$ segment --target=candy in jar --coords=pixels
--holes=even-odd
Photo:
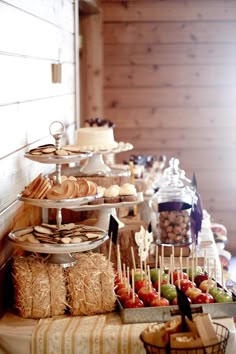
[[[157,243],[165,245],[187,246],[192,243],[191,224],[191,212],[194,201],[194,191],[187,185],[185,185],[183,181],[187,182],[190,181],[186,178],[183,170],[179,169],[179,159],[172,158],[169,162],[170,167],[164,170],[163,177],[158,191],[156,194],[158,210],[158,222]]]

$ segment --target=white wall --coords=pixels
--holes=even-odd
[[[79,121],[79,117],[75,113],[75,56],[74,43],[75,19],[74,12],[76,7],[73,0],[10,0],[0,1],[0,183],[0,266],[11,252],[11,247],[5,237],[10,230],[19,226],[24,227],[33,220],[33,216],[28,214],[27,206],[17,200],[17,194],[21,192],[25,185],[41,172],[47,172],[53,170],[55,166],[42,164],[28,160],[24,157],[24,153],[34,146],[55,141],[49,134],[49,126],[55,119],[64,123],[66,128],[65,141],[71,143],[74,139],[74,130]],[[62,62],[62,83],[52,83],[51,74],[51,63]],[[34,215],[39,215],[40,211]]]

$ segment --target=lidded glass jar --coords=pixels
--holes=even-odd
[[[186,246],[192,243],[191,226],[191,219],[190,219],[192,207],[194,203],[194,196],[195,194],[191,188],[184,183],[190,182],[185,176],[185,172],[179,168],[179,159],[171,158],[169,162],[170,167],[166,168],[163,173],[163,177],[161,181],[159,190],[156,194],[156,199],[158,210],[158,218],[157,222],[158,226],[157,233],[157,243],[170,246]]]

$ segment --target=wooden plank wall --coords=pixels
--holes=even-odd
[[[81,88],[80,95],[80,109],[81,125],[83,126],[84,121],[90,118],[103,116],[103,85],[104,73],[103,66],[104,62],[103,57],[103,33],[102,29],[103,23],[102,24],[103,18],[100,6],[100,0],[95,1],[97,2],[91,1],[91,5],[96,4],[96,7],[91,6],[92,13],[83,14],[85,12],[80,13],[80,35],[81,39],[80,58],[80,84]]]
[[[115,136],[117,141],[128,141],[134,144],[133,154],[165,154],[167,158],[176,157],[180,159],[181,166],[190,178],[195,170],[204,206],[215,221],[225,224],[228,230],[229,242],[227,248],[236,253],[236,244],[234,240],[236,232],[236,168],[235,164],[236,140],[236,1],[232,0],[157,0],[123,1],[102,1],[104,20],[104,116],[116,123]],[[119,162],[128,155],[120,154],[115,157]]]
[[[49,126],[54,120],[58,120],[65,124],[66,132],[64,142],[74,142],[74,131],[79,118],[75,116],[75,66],[74,43],[74,13],[77,1],[69,0],[60,1],[56,0],[8,0],[0,1],[0,122],[1,126],[0,133],[0,259],[0,267],[5,263],[12,251],[12,247],[6,236],[10,230],[34,224],[41,219],[41,209],[28,206],[16,200],[17,196],[28,183],[41,172],[47,173],[55,169],[55,165],[46,165],[31,161],[24,158],[24,153],[34,146],[50,142],[54,143],[54,139],[49,134]],[[51,74],[51,64],[59,62],[62,64],[62,83],[52,83]]]

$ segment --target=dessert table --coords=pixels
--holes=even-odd
[[[63,316],[37,320],[21,318],[9,311],[0,320],[0,354],[105,354],[145,354],[145,350],[139,337],[141,332],[148,324],[146,323],[138,323],[126,324],[122,323],[121,318],[118,312],[114,312],[100,315],[75,317],[69,316]],[[221,268],[217,250],[209,224],[209,220],[205,218],[199,239],[199,243],[197,249],[198,255],[206,257],[210,260],[210,266],[218,268],[216,276],[221,281]],[[214,319],[214,321],[224,325],[231,331],[226,353],[231,354],[235,353],[236,338],[234,318],[226,318]]]

